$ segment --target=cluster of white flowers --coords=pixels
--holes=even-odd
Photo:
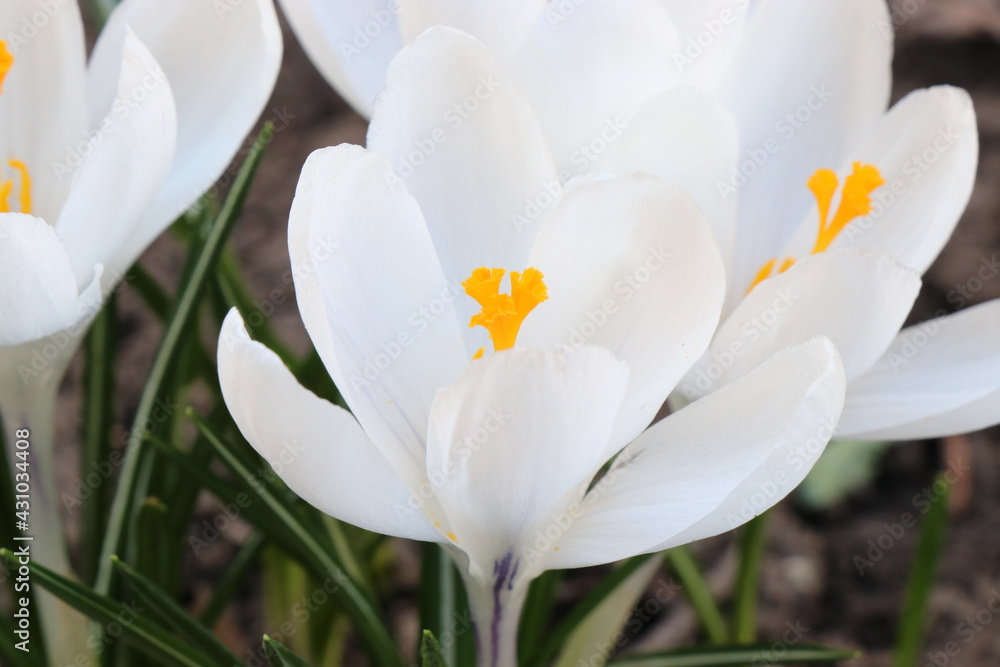
[[[891,20],[885,0],[627,0],[280,0],[297,34],[323,75],[370,123],[366,147],[343,145],[314,152],[303,169],[288,225],[291,264],[315,269],[295,274],[297,300],[306,329],[351,412],[309,394],[272,351],[250,339],[237,312],[230,313],[220,338],[219,371],[224,398],[244,435],[266,460],[290,440],[300,444],[300,455],[281,464],[282,478],[303,498],[334,517],[385,534],[442,543],[460,566],[477,616],[482,665],[513,665],[518,611],[530,581],[544,571],[611,562],[724,532],[775,505],[802,481],[831,438],[910,439],[972,431],[1000,421],[1000,303],[990,302],[902,332],[925,272],[953,231],[972,191],[978,159],[976,119],[968,94],[947,86],[913,92],[890,109]],[[262,109],[276,76],[282,46],[271,0],[227,4],[222,14],[203,0],[125,0],[109,21],[87,68],[76,4],[64,5],[35,37],[0,41],[0,410],[13,422],[47,399],[104,296],[150,242],[218,177]],[[35,11],[31,0],[6,0],[0,12],[0,39]],[[68,341],[41,376],[30,360],[47,339],[60,334]],[[654,421],[668,399],[674,414]]]

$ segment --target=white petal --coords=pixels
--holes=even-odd
[[[678,50],[673,61],[679,76],[693,84],[711,89],[715,87],[728,68],[732,66],[732,59],[741,40],[752,9],[757,0],[701,0],[695,3],[688,0],[660,0],[661,4],[667,8],[678,33]]]
[[[842,0],[835,2],[802,2],[798,0],[767,0],[761,3],[750,22],[723,87],[723,101],[735,111],[742,141],[741,170],[747,181],[740,188],[740,224],[736,284],[748,285],[759,267],[783,250],[800,222],[816,205],[806,182],[818,168],[838,168],[850,150],[873,128],[889,104],[893,27],[884,0]]]
[[[841,355],[849,383],[863,374],[881,357],[901,328],[919,291],[921,283],[919,276],[887,255],[871,251],[842,250],[811,256],[797,263],[784,273],[763,281],[745,298],[719,328],[710,350],[685,379],[680,390],[689,398],[701,396],[743,375],[782,349],[822,336],[831,339]]]
[[[368,147],[391,157],[410,194],[419,202],[448,280],[462,281],[480,266],[521,270],[526,259],[538,226],[518,223],[518,216],[533,218],[530,208],[542,195],[553,201],[546,188],[558,188],[557,177],[542,136],[527,103],[518,94],[504,70],[483,45],[467,35],[451,29],[433,28],[401,52],[390,68],[387,88],[379,98],[368,136]]]
[[[161,69],[146,47],[129,31],[123,46],[118,92],[113,109],[100,125],[101,130],[92,141],[92,148],[74,176],[72,188],[56,227],[72,256],[77,282],[83,284],[91,279],[95,263],[107,266],[106,285],[117,283],[146,246],[147,235],[140,222],[160,188],[173,160],[176,146],[177,122],[173,95]],[[138,90],[143,92],[141,100],[136,96]]]
[[[219,340],[219,377],[226,404],[244,436],[296,494],[323,512],[354,525],[382,534],[436,542],[441,537],[421,513],[412,509],[408,486],[367,437],[350,413],[317,397],[301,386],[277,356],[261,344],[251,340],[235,308],[226,319]]]
[[[4,0],[0,5],[0,36],[14,57],[14,62],[5,79],[0,97],[0,181],[12,178],[7,161],[12,159],[24,162],[30,170],[33,183],[33,206],[30,213],[48,220],[56,220],[69,188],[70,181],[66,174],[80,157],[74,148],[86,141],[85,47],[82,21],[78,3],[39,3],[34,0]]]
[[[583,184],[570,190],[543,225],[530,264],[544,273],[550,298],[527,317],[519,343],[541,349],[598,345],[609,349],[630,367],[629,385],[608,456],[646,429],[670,392],[707,347],[718,323],[725,289],[724,268],[710,231],[691,199],[678,188],[645,174]]]
[[[630,119],[652,95],[671,85],[676,41],[670,17],[656,0],[591,0],[585,3],[560,3],[552,6],[538,21],[519,54],[513,68],[515,78],[534,108],[548,139],[564,182],[574,174],[600,172],[609,147],[619,136]]]
[[[75,328],[83,328],[99,311],[101,303],[100,279],[101,267],[92,267],[93,280],[83,291],[78,289],[71,262],[65,246],[53,228],[41,219],[22,214],[0,214],[0,313],[0,346],[14,346]]]
[[[401,9],[398,3],[381,0],[279,0],[284,13],[311,60],[331,85],[363,116],[370,118],[375,97],[384,88],[386,71],[392,59],[403,46],[398,17]]]
[[[995,300],[947,316],[905,329],[875,366],[850,385],[844,414],[837,432],[839,438],[860,439],[869,432],[883,432],[890,428],[924,420],[931,416],[952,411],[1000,390],[1000,300]]]
[[[405,42],[412,42],[424,31],[434,26],[447,26],[461,30],[472,35],[482,42],[503,62],[509,61],[525,38],[535,21],[549,6],[548,0],[510,0],[500,3],[493,0],[400,0],[399,4],[401,9],[400,22]]]
[[[873,212],[849,225],[837,238],[831,248],[854,247],[882,250],[921,273],[927,270],[951,235],[969,200],[975,180],[978,161],[978,134],[972,100],[964,90],[943,86],[913,92],[899,102],[849,156],[848,163],[841,166],[841,183],[857,161],[878,167],[886,183],[873,193]],[[814,208],[787,251],[792,256],[811,247],[816,238],[818,214]]]
[[[124,0],[113,12],[99,38],[90,62],[90,118],[96,124],[109,110],[114,94],[119,58],[127,24],[149,48],[166,73],[177,103],[179,135],[177,153],[166,183],[138,229],[143,233],[133,241],[140,251],[211,186],[226,169],[260,115],[273,89],[282,55],[281,34],[272,0],[244,0],[238,3],[174,0],[166,4],[159,0]]]
[[[604,453],[629,374],[625,366],[604,349],[588,347],[572,354],[521,349],[503,351],[476,362],[451,386],[441,391],[433,406],[429,430],[427,467],[430,480],[438,477],[437,494],[455,537],[454,543],[469,555],[473,567],[484,567],[512,552],[519,552],[535,538],[535,530],[543,528],[570,504],[581,498],[590,480],[605,461]],[[530,558],[521,567],[542,567]]]
[[[655,95],[631,121],[621,138],[611,148],[607,168],[609,172],[620,174],[642,171],[675,183],[692,197],[709,223],[727,266],[731,266],[736,229],[737,196],[720,196],[717,184],[726,180],[736,164],[739,141],[733,116],[715,98],[696,88],[683,87]]]
[[[423,468],[427,420],[436,390],[451,383],[470,362],[452,304],[461,288],[444,280],[419,209],[398,180],[392,180],[391,166],[385,157],[351,145],[315,151],[304,167],[291,212],[289,234],[293,273],[303,319],[334,381],[370,437],[394,465]]]
[[[863,434],[883,441],[901,441],[931,439],[978,431],[1000,423],[1000,389],[953,410],[947,412],[931,415],[909,423]]]
[[[819,339],[779,354],[740,380],[654,425],[621,454],[612,468],[570,515],[574,519],[563,537],[553,544],[558,547],[549,566],[554,569],[594,565],[707,537],[732,529],[777,503],[800,482],[827,444],[843,405],[845,380],[837,353],[828,340]],[[743,502],[754,506],[747,516],[741,515]]]

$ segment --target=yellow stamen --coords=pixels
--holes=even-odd
[[[4,40],[0,40],[0,94],[2,94],[3,83],[9,71],[12,67],[14,63],[14,57],[8,49],[7,44]]]
[[[469,327],[482,326],[488,330],[495,351],[507,350],[513,347],[523,321],[534,308],[548,298],[546,286],[541,272],[534,268],[528,268],[522,273],[510,272],[510,294],[500,294],[500,284],[507,272],[503,269],[482,267],[474,270],[469,278],[462,283],[467,294],[478,302],[482,308],[470,321]],[[480,349],[473,358],[482,358],[485,349]]]
[[[20,213],[32,214],[32,182],[29,169],[23,161],[13,159],[8,161],[8,165],[17,171],[20,179],[21,188],[18,198]],[[0,213],[6,213],[11,212],[10,197],[14,190],[14,179],[8,179],[0,182]]]
[[[827,225],[833,194],[836,190],[838,182],[836,175],[828,170],[820,170],[809,180],[809,186],[817,200],[820,212],[819,234],[811,254],[815,254],[826,251],[839,234],[855,219],[869,214],[872,209],[870,194],[885,183],[878,169],[871,165],[864,165],[858,162],[853,164],[853,173],[845,179],[840,205],[832,221]]]
[[[869,214],[872,210],[871,193],[886,183],[877,167],[856,162],[853,166],[853,172],[845,179],[840,204],[831,222],[830,217],[833,198],[839,186],[839,180],[836,174],[828,169],[818,169],[806,183],[816,199],[819,211],[819,227],[816,241],[810,254],[818,254],[826,251],[842,231],[855,219]],[[773,275],[778,259],[770,259],[756,274],[747,292],[751,291],[759,284]],[[776,272],[783,273],[796,263],[795,258],[785,258]]]

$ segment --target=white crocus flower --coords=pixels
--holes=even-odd
[[[0,8],[0,312],[0,407],[9,444],[16,429],[30,429],[33,494],[30,529],[39,560],[61,572],[69,573],[53,478],[52,421],[56,393],[67,364],[104,299],[143,250],[223,172],[261,112],[276,79],[283,45],[275,11],[269,0],[254,0],[220,12],[203,0],[126,0],[112,13],[87,66],[83,25],[77,2],[40,4],[31,0],[5,0]],[[58,641],[55,625],[51,631],[53,649],[65,652],[78,650],[80,645]],[[73,662],[74,654],[49,656],[61,664]]]
[[[799,483],[825,446],[842,406],[843,372],[836,350],[822,337],[780,354],[733,384],[650,427],[656,412],[711,339],[723,304],[725,273],[710,230],[688,196],[661,180],[644,174],[576,183],[530,225],[518,225],[519,214],[555,175],[554,162],[527,104],[485,46],[456,30],[433,29],[414,42],[395,59],[368,135],[368,149],[344,145],[315,152],[304,166],[290,218],[289,245],[300,313],[323,362],[354,415],[304,390],[275,354],[249,338],[237,312],[229,315],[219,342],[219,369],[224,398],[243,434],[295,492],[329,515],[382,534],[442,543],[460,566],[475,609],[482,665],[513,665],[518,614],[529,582],[546,569],[583,567],[659,550],[729,530],[773,505]],[[479,108],[448,127],[441,111],[477,92]],[[609,460],[612,467],[591,486]]]
[[[710,354],[685,384],[690,399],[739,376],[782,347],[821,333],[833,339],[844,357],[851,386],[838,437],[882,440],[924,438],[980,429],[1000,421],[1000,300],[900,331],[920,285],[916,275],[926,271],[951,234],[971,194],[978,156],[976,119],[967,93],[947,86],[913,92],[888,111],[894,26],[885,0],[804,3],[797,0],[716,0],[698,3],[669,0],[554,2],[519,0],[505,20],[497,20],[489,3],[472,0],[401,0],[397,3],[332,0],[281,0],[295,28],[322,72],[363,114],[368,112],[392,54],[436,21],[468,31],[496,50],[530,101],[553,152],[562,182],[576,174],[648,172],[681,185],[694,197],[710,223],[728,266],[729,292],[725,321]],[[993,276],[997,269],[985,258],[971,270]],[[763,293],[742,300],[756,282]]]

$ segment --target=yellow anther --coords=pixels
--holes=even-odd
[[[859,162],[853,164],[853,173],[845,179],[840,205],[832,221],[828,223],[832,199],[838,184],[837,175],[830,171],[821,169],[811,178],[808,184],[818,202],[820,214],[819,234],[811,254],[815,254],[826,251],[840,233],[855,219],[869,214],[872,209],[870,194],[885,183],[878,169],[871,165],[864,165]]]
[[[8,161],[8,165],[17,171],[20,179],[21,188],[18,197],[19,212],[27,214],[32,213],[32,183],[29,169],[23,161],[13,159]],[[10,197],[14,190],[14,179],[8,179],[0,182],[0,213],[12,212]]]
[[[482,326],[488,330],[495,351],[507,350],[513,347],[523,321],[534,308],[548,298],[546,286],[541,272],[533,268],[528,268],[522,273],[510,272],[510,294],[500,294],[500,284],[507,272],[503,269],[482,267],[474,270],[471,276],[462,283],[466,293],[480,304],[482,310],[471,318],[469,327]],[[480,349],[473,358],[481,358],[485,350]]]
[[[816,241],[810,255],[826,252],[838,236],[853,220],[869,214],[872,210],[871,193],[886,183],[876,166],[856,162],[853,166],[853,172],[845,179],[840,204],[831,222],[830,217],[833,198],[839,187],[839,180],[836,174],[828,169],[818,169],[809,180],[807,184],[817,201],[819,212],[819,227]],[[757,285],[773,275],[778,262],[778,259],[771,259],[762,266],[755,276],[747,292],[752,291]],[[797,261],[793,258],[785,258],[777,270],[778,274],[785,272]]]
[[[2,94],[3,83],[9,71],[12,67],[14,63],[14,57],[8,49],[7,44],[4,40],[0,40],[0,94]]]

